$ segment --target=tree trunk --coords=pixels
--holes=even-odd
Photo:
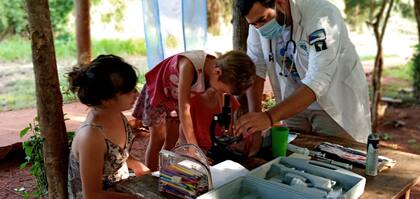
[[[88,64],[91,60],[91,49],[90,26],[90,0],[75,0],[76,14],[76,31],[77,49],[78,63],[81,64]]]
[[[373,94],[371,111],[372,117],[372,129],[374,133],[378,133],[378,119],[379,121],[378,115],[378,111],[381,95],[381,81],[383,65],[383,56],[382,43],[377,43],[377,52],[375,60],[374,69],[372,76],[372,82]]]
[[[372,128],[373,133],[378,133],[379,127],[378,109],[381,97],[381,81],[383,65],[383,50],[382,43],[386,29],[387,23],[390,16],[391,11],[393,7],[394,0],[383,0],[381,6],[379,13],[375,16],[375,22],[369,24],[373,27],[373,28],[377,44],[377,52],[375,60],[374,68],[372,76],[372,80],[373,94],[371,110]],[[384,12],[387,7],[387,10],[384,17]]]
[[[55,52],[49,11],[48,0],[26,0],[28,14],[30,34],[32,45],[32,56],[34,68],[37,103],[37,111],[39,118],[39,123],[42,135],[45,139],[43,147],[44,162],[45,166],[48,185],[49,198],[67,198],[67,179],[68,149],[67,138],[62,107],[62,96],[60,90],[56,62]]]
[[[414,0],[414,8],[417,25],[418,35],[418,42],[420,45],[420,0]]]
[[[418,65],[412,67],[415,69],[413,71],[413,81],[414,95],[417,102],[418,103],[420,103],[420,66]],[[420,42],[420,0],[414,0],[414,9],[417,24],[418,34],[418,46],[417,46],[414,59],[420,59],[420,46],[419,48]],[[417,60],[413,61],[414,64],[419,64],[419,61],[415,61]]]
[[[232,21],[233,25],[233,49],[238,50],[245,52],[246,52],[247,48],[247,44],[248,28],[248,24],[244,17],[242,16],[241,16],[238,5],[238,0],[234,0],[232,5],[233,7],[232,11],[233,17]]]
[[[232,11],[233,19],[232,17],[233,31],[233,49],[245,52],[247,51],[247,44],[248,28],[248,24],[244,17],[240,14],[240,11],[238,5],[238,1],[240,0],[233,0],[232,7],[233,5]],[[244,114],[248,112],[248,107],[247,98],[245,94],[238,97],[238,101],[239,101],[241,105],[238,111],[237,115],[239,116]]]

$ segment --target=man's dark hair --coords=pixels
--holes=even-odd
[[[267,8],[274,8],[275,4],[275,0],[239,0],[238,4],[239,8],[240,11],[242,16],[246,16],[250,11],[253,5],[258,2],[262,4],[261,5]]]

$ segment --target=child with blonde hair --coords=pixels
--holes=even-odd
[[[255,66],[251,59],[244,53],[237,51],[231,51],[218,57],[208,54],[203,51],[188,51],[170,57],[161,62],[146,74],[146,83],[142,90],[132,116],[142,120],[144,126],[148,126],[151,134],[149,144],[146,151],[146,165],[152,170],[158,170],[158,154],[163,145],[165,149],[171,149],[175,144],[178,139],[178,132],[182,132],[186,142],[190,144],[197,144],[197,140],[194,135],[193,124],[190,111],[190,98],[196,94],[202,94],[210,87],[220,93],[228,93],[236,95],[242,94],[252,85],[255,74]]]

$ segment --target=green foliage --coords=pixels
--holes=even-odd
[[[41,196],[47,196],[48,187],[43,158],[43,143],[45,139],[41,136],[38,118],[35,118],[32,124],[31,123],[25,128],[19,134],[21,138],[29,132],[33,133],[32,134],[29,139],[23,143],[23,148],[26,156],[25,158],[25,162],[20,165],[21,169],[25,168],[29,165],[31,165],[29,170],[31,174],[36,178],[36,187],[32,197],[37,198]],[[31,195],[26,193],[25,195],[28,197]]]
[[[221,1],[222,15],[223,19],[225,23],[230,24],[230,22],[232,18],[232,10],[233,0],[219,0]]]
[[[414,93],[417,103],[420,103],[420,45],[417,45],[416,47],[416,51],[413,57],[412,62],[412,84],[414,89]]]
[[[368,12],[371,7],[369,6],[377,6],[375,5],[370,5],[371,1],[369,0],[345,0],[345,9],[344,11],[347,17],[346,20],[349,25],[357,29],[360,29],[363,24],[368,20],[370,12]]]
[[[210,1],[207,1],[207,16],[208,32],[214,35],[220,35],[221,33],[221,26],[223,25],[220,20],[224,20],[222,21],[226,24],[229,24],[232,19],[232,8],[233,0],[214,0]]]
[[[24,5],[23,2],[25,1],[15,0],[11,0],[9,1],[0,1],[0,33],[7,32],[13,34],[19,33],[23,32],[26,28],[27,24],[27,15],[25,11]]]
[[[122,0],[108,0],[112,5],[111,10],[108,12],[102,14],[101,17],[101,21],[104,23],[113,23],[116,30],[118,31],[122,31],[123,29],[122,23],[121,23],[124,19],[126,6],[126,2]]]
[[[403,18],[411,19],[415,19],[415,17],[413,5],[408,2],[401,2],[396,5],[396,10],[400,12]]]
[[[262,107],[262,111],[266,111],[270,109],[276,105],[276,103],[275,99],[271,98],[273,99],[270,99],[266,101],[263,102]]]
[[[22,34],[27,30],[28,22],[26,10],[23,0],[12,0],[8,1],[0,1],[0,34],[6,32],[13,34]],[[57,36],[65,35],[69,33],[66,30],[67,20],[68,22],[68,16],[74,6],[74,1],[64,0],[49,0],[49,4],[53,31]]]
[[[46,176],[46,172],[44,164],[43,153],[43,146],[45,139],[41,134],[38,117],[34,118],[33,123],[31,123],[19,133],[20,138],[22,138],[29,133],[31,133],[30,138],[26,141],[23,142],[23,148],[26,156],[25,158],[25,162],[20,165],[20,168],[23,169],[30,165],[30,169],[29,171],[36,179],[36,187],[33,193],[28,192],[22,187],[16,190],[21,193],[24,198],[37,198],[46,196],[48,191],[48,185]],[[74,137],[74,132],[67,132],[68,143],[69,148]]]
[[[344,0],[345,4],[345,9],[344,11],[346,15],[346,21],[351,27],[357,29],[355,30],[360,30],[365,23],[375,17],[381,6],[382,0]],[[415,19],[413,6],[410,2],[412,1],[403,1],[397,0],[394,4],[393,13],[391,13],[391,16],[396,13],[400,13],[404,18]]]
[[[68,22],[68,17],[69,13],[73,10],[74,6],[74,1],[64,0],[49,0],[49,5],[51,16],[51,21],[53,30],[56,35],[56,40],[64,39],[69,36],[70,33],[68,32],[66,27]]]

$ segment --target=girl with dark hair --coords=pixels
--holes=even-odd
[[[133,132],[122,112],[131,109],[138,97],[138,93],[136,89],[137,77],[136,73],[133,67],[117,56],[111,55],[101,55],[86,66],[73,68],[68,74],[68,78],[70,85],[70,90],[76,94],[81,102],[91,108],[86,119],[77,130],[73,141],[69,158],[68,185],[69,198],[135,198],[134,196],[124,193],[120,193],[105,190],[118,181],[127,178],[129,174],[128,168],[133,170],[137,176],[149,173],[150,170],[142,163],[130,156],[131,145],[134,138]]]

